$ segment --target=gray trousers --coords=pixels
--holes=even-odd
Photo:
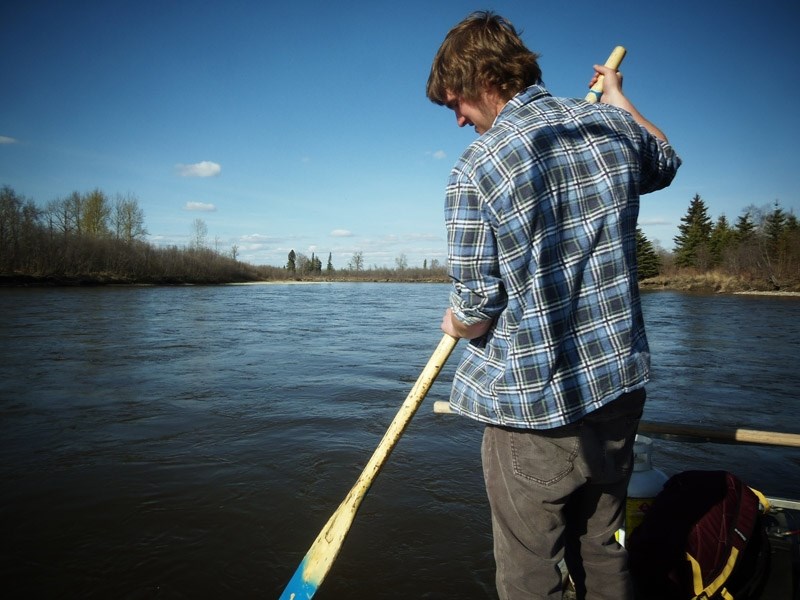
[[[487,426],[483,435],[482,455],[484,474],[492,515],[497,589],[501,600],[562,599],[562,581],[558,563],[565,559],[579,599],[627,600],[633,597],[625,550],[615,541],[615,532],[623,525],[627,487],[632,471],[634,438],[645,400],[645,393],[642,389],[624,395],[573,424],[549,430],[529,430]]]

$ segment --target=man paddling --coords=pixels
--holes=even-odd
[[[649,354],[637,286],[635,230],[640,195],[669,186],[681,162],[664,134],[638,112],[621,90],[621,76],[613,70],[595,65],[595,78],[605,76],[601,104],[552,97],[543,86],[536,55],[526,48],[510,21],[482,11],[468,17],[449,32],[434,59],[426,91],[431,101],[454,110],[458,126],[473,126],[479,137],[466,149],[450,174],[445,205],[449,267],[454,289],[441,326],[446,334],[471,340],[458,367],[450,399],[452,410],[486,424],[482,449],[484,476],[492,513],[497,588],[501,599],[561,598],[560,559],[565,558],[579,597],[624,600],[632,596],[625,552],[613,535],[623,522],[625,493],[632,467],[632,444],[645,399],[644,386],[649,377]]]

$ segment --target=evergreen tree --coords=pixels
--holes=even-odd
[[[707,253],[712,229],[712,222],[708,215],[706,205],[699,195],[695,195],[691,202],[686,215],[681,218],[682,223],[678,228],[680,233],[674,238],[675,246],[674,250],[675,256],[675,264],[680,267],[707,266],[702,264],[704,255]]]
[[[777,255],[787,222],[787,216],[780,206],[778,201],[775,200],[773,211],[766,216],[764,226],[764,235],[766,240],[768,253],[773,258]]]
[[[739,216],[735,228],[735,233],[738,242],[745,242],[751,240],[755,232],[755,225],[753,222],[751,213],[748,209],[744,214]]]
[[[644,234],[640,228],[636,228],[636,249],[638,268],[638,279],[640,280],[657,276],[660,271],[661,261],[652,244]]]
[[[329,253],[328,261],[327,262],[326,271],[329,275],[333,273],[334,272],[334,268],[332,262],[332,253]]]
[[[791,234],[800,231],[800,223],[798,223],[798,219],[795,214],[791,212],[786,215],[786,224],[785,228],[786,232]]]
[[[792,211],[786,215],[786,221],[782,239],[786,250],[787,270],[791,270],[794,264],[794,273],[800,276],[800,225],[797,218]]]
[[[287,270],[294,274],[296,271],[296,255],[295,250],[291,249],[288,255],[288,261],[286,267]]]
[[[712,230],[709,241],[709,247],[711,254],[713,265],[720,265],[727,250],[732,247],[736,240],[736,234],[735,230],[731,228],[724,214],[721,214]]]

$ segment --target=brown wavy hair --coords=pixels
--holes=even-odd
[[[444,105],[448,92],[470,101],[478,100],[485,88],[492,88],[505,102],[532,84],[541,83],[541,71],[537,61],[538,55],[527,49],[513,25],[506,19],[490,11],[474,12],[448,32],[434,59],[426,88],[426,95],[434,103]]]

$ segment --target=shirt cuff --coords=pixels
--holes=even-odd
[[[451,292],[450,297],[450,306],[455,317],[462,323],[467,326],[492,319],[492,317],[475,308],[466,306],[457,292]]]

